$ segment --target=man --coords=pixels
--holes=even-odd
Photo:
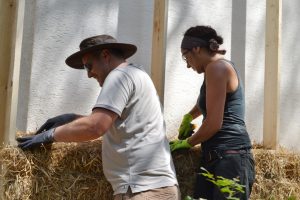
[[[112,37],[108,35],[100,35],[83,40],[80,44],[80,51],[73,54],[66,59],[66,64],[75,69],[86,69],[89,78],[95,78],[102,88],[96,103],[90,116],[80,116],[73,114],[65,114],[48,120],[38,131],[36,135],[17,139],[19,143],[19,148],[28,149],[39,146],[43,143],[62,142],[81,142],[95,139],[103,136],[102,154],[104,174],[113,187],[114,193],[114,199],[132,199],[136,200],[145,199],[180,199],[178,185],[167,139],[165,133],[165,126],[158,97],[154,86],[150,78],[144,70],[139,66],[127,63],[126,59],[134,54],[137,48],[131,44],[119,43]]]

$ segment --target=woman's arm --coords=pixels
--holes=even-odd
[[[195,119],[201,115],[202,115],[202,114],[197,105],[196,105],[187,113],[190,114],[193,118],[194,119]]]
[[[189,138],[187,142],[193,146],[209,139],[221,129],[223,121],[224,108],[225,104],[227,88],[228,76],[229,72],[227,66],[222,62],[214,62],[207,66],[206,71],[206,102],[207,114],[206,118],[203,122],[198,131]]]

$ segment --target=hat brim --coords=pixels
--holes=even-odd
[[[84,69],[82,61],[82,57],[86,54],[97,50],[106,49],[118,49],[122,51],[125,59],[129,58],[130,57],[137,51],[137,47],[135,45],[123,43],[109,43],[105,44],[101,44],[86,48],[75,53],[69,56],[65,61],[66,64],[71,67],[77,69]]]

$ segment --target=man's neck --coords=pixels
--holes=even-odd
[[[112,69],[114,69],[118,67],[124,67],[128,65],[128,62],[125,60],[118,60],[114,62],[113,62],[111,66],[112,66]]]

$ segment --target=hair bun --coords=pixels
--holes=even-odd
[[[209,42],[209,49],[213,51],[218,51],[219,47],[219,46],[218,42],[214,39],[210,39]]]

